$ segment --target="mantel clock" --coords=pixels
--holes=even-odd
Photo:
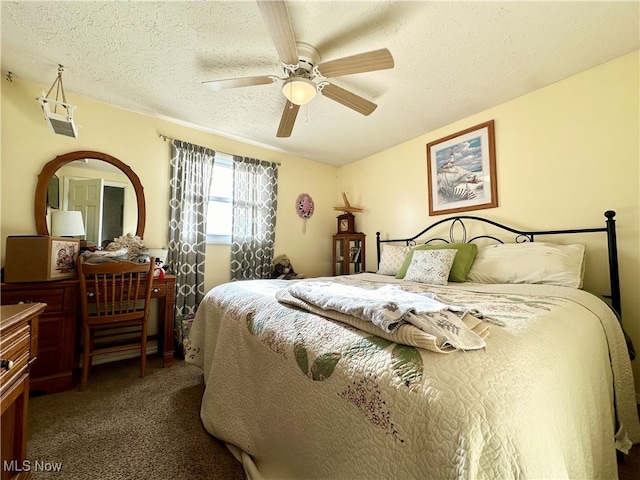
[[[355,233],[355,216],[348,212],[345,213],[337,217],[338,225],[337,233],[340,234]]]

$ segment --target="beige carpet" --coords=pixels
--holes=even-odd
[[[30,398],[28,456],[30,462],[62,462],[62,471],[58,473],[34,472],[34,479],[95,480],[128,479],[145,480],[166,479],[199,480],[243,480],[245,476],[240,465],[222,443],[210,436],[203,428],[199,416],[200,402],[203,390],[202,373],[198,368],[176,359],[174,366],[167,369],[160,368],[160,359],[149,356],[147,374],[143,380],[138,377],[139,369],[137,360],[130,360],[93,367],[86,391],[81,393],[75,390],[57,394]],[[620,480],[640,480],[640,446],[636,445],[624,463],[619,464]]]
[[[34,472],[34,479],[80,479],[84,480],[137,479],[200,479],[241,480],[245,478],[241,466],[222,443],[210,436],[203,428],[199,417],[200,403],[203,390],[202,372],[197,368],[177,359],[171,368],[161,368],[161,360],[152,355],[148,359],[147,374],[144,379],[139,378],[139,364],[137,360],[128,360],[92,367],[87,388],[82,394],[76,390],[31,398],[29,405],[28,455],[33,469],[35,462],[62,462],[62,471],[58,473]]]
[[[631,450],[629,455],[625,457],[624,461],[618,464],[619,480],[640,480],[640,444],[636,444]],[[640,416],[640,405],[638,405],[638,412]]]

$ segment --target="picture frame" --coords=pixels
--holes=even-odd
[[[359,263],[360,259],[360,255],[361,249],[360,247],[352,247],[350,248],[350,252],[349,259],[350,263]]]
[[[498,207],[498,198],[496,174],[494,119],[490,121],[477,125],[427,144],[428,199],[430,216]]]

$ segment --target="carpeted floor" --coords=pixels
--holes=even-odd
[[[631,450],[629,455],[626,456],[623,462],[618,464],[619,480],[640,480],[640,445],[635,445]],[[638,412],[640,417],[640,405],[638,405]]]
[[[85,393],[74,390],[51,395],[31,397],[29,405],[28,456],[33,469],[36,462],[62,462],[62,471],[58,473],[33,472],[35,479],[94,480],[129,479],[200,479],[241,480],[245,478],[241,466],[222,443],[211,436],[204,430],[199,417],[200,403],[203,391],[202,372],[197,368],[177,359],[171,368],[161,368],[161,360],[151,355],[148,359],[147,373],[144,379],[139,379],[139,364],[137,359],[96,366],[92,368]]]
[[[95,480],[135,479],[140,480],[172,479],[193,480],[244,480],[245,476],[240,465],[223,444],[208,434],[204,429],[199,418],[200,402],[203,391],[202,372],[197,368],[177,359],[171,368],[162,369],[160,359],[150,356],[145,379],[139,379],[139,365],[137,359],[96,366],[92,368],[87,389],[81,393],[76,389],[62,393],[31,398],[29,406],[28,457],[33,467],[38,462],[60,462],[63,468],[59,473],[33,472],[34,479]],[[620,480],[640,480],[640,446],[635,446],[623,464],[619,464]]]

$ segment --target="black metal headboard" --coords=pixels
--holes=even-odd
[[[597,228],[529,231],[519,230],[488,219],[474,216],[456,216],[443,219],[434,223],[412,237],[401,239],[390,239],[384,240],[380,238],[380,232],[376,232],[377,261],[379,266],[381,254],[381,243],[403,242],[407,245],[415,245],[417,239],[423,236],[429,231],[442,224],[450,223],[449,238],[435,237],[422,243],[429,243],[435,241],[442,241],[448,243],[470,243],[480,239],[489,239],[504,243],[502,239],[492,235],[485,234],[467,238],[467,228],[463,221],[476,221],[492,225],[499,229],[514,234],[514,241],[518,243],[535,241],[535,236],[565,234],[573,234],[599,232],[607,233],[608,258],[611,294],[606,297],[610,298],[612,307],[619,317],[621,316],[621,300],[618,261],[615,219],[616,211],[609,210],[604,213],[606,220],[604,227]],[[456,233],[461,233],[461,237],[456,237]]]

